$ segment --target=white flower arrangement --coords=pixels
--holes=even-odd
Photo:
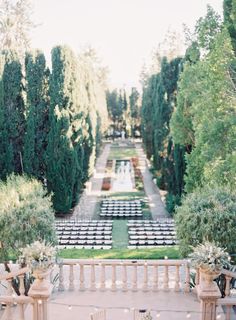
[[[142,310],[142,311],[141,313],[141,309],[139,312],[139,316],[138,319],[143,320],[151,320],[153,319],[150,312],[148,311]]]
[[[55,262],[56,258],[56,250],[52,245],[48,244],[47,245],[45,241],[42,242],[38,241],[36,241],[30,245],[28,245],[24,248],[20,249],[21,253],[19,260],[20,263],[24,263],[29,266],[32,270],[36,269],[40,269],[45,271],[49,269]]]
[[[194,248],[193,252],[189,255],[192,267],[204,269],[207,272],[220,272],[225,265],[229,264],[230,257],[228,253],[223,249],[210,242],[205,242],[205,244],[201,244]]]
[[[146,313],[142,318],[142,320],[152,320],[153,319],[150,312]]]

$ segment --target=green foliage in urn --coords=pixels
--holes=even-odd
[[[54,214],[50,197],[48,197],[40,182],[36,180],[21,176],[12,175],[8,177],[6,182],[0,182],[0,228],[1,250],[0,248],[1,259],[7,259],[8,255],[13,251],[19,254],[19,249],[39,239],[45,239],[46,242],[56,243],[56,238],[54,226]]]
[[[193,248],[193,251],[189,256],[191,263],[191,265],[195,268],[199,268],[207,272],[220,272],[224,266],[228,266],[230,257],[228,253],[225,250],[213,243],[207,241],[203,243],[205,244],[199,244],[197,247]]]
[[[210,185],[202,188],[199,188],[184,197],[181,207],[178,207],[176,211],[175,219],[177,230],[177,236],[179,241],[179,245],[181,253],[184,256],[190,252],[192,247],[204,242],[206,238],[211,242],[220,243],[221,246],[227,248],[227,252],[234,253],[236,249],[236,234],[235,230],[236,220],[236,194],[227,187],[219,187]]]
[[[42,270],[48,270],[48,268],[52,267],[56,260],[56,248],[51,245],[52,244],[47,243],[44,241],[36,241],[19,250],[21,254],[18,260],[22,265],[26,265],[33,269],[37,268]]]

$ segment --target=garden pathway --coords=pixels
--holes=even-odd
[[[148,165],[148,161],[145,154],[143,149],[141,143],[136,143],[135,145],[137,153],[139,160],[140,169],[142,173],[143,177],[144,184],[144,188],[149,201],[150,210],[152,214],[153,219],[156,220],[159,218],[164,218],[168,217],[168,214],[166,210],[163,202],[161,198],[160,192],[158,188],[154,183],[152,179],[152,176],[149,170]]]
[[[101,194],[102,181],[104,176],[107,159],[109,155],[110,149],[110,144],[106,144],[96,162],[94,173],[86,184],[87,186],[82,195],[80,199],[79,204],[75,207],[73,212],[72,219],[76,219],[83,220],[88,219],[88,220],[92,219],[98,202],[98,198]]]

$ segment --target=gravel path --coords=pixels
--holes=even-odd
[[[140,169],[142,173],[143,177],[144,184],[144,188],[149,201],[150,210],[152,214],[153,219],[156,220],[159,218],[167,218],[168,214],[166,210],[163,202],[161,199],[160,192],[156,185],[154,184],[152,180],[152,176],[148,168],[148,164],[146,156],[142,147],[141,143],[136,143],[135,145],[137,153],[139,159]]]
[[[110,144],[106,144],[102,152],[98,158],[96,162],[95,170],[93,174],[87,183],[87,187],[84,191],[80,199],[79,204],[75,208],[71,219],[88,220],[92,219],[95,212],[96,206],[98,202],[98,197],[100,197],[101,193],[102,181],[105,174],[105,169],[107,160],[110,150]]]

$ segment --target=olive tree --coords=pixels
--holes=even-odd
[[[12,175],[7,178],[6,182],[0,182],[0,232],[1,246],[0,251],[1,259],[7,259],[10,253],[12,253],[17,256],[20,248],[36,240],[44,240],[47,242],[56,243],[56,236],[54,226],[54,213],[53,211],[50,197],[46,195],[46,192],[39,181],[23,176]]]
[[[188,254],[191,250],[191,246],[195,246],[206,241],[214,242],[227,249],[228,252],[232,253],[236,252],[236,234],[235,230],[236,222],[236,194],[227,187],[213,186],[204,186],[206,187],[196,189],[195,191],[187,195],[182,201],[182,205],[177,208],[175,218],[177,229],[177,236],[179,240],[179,244],[182,255]]]

